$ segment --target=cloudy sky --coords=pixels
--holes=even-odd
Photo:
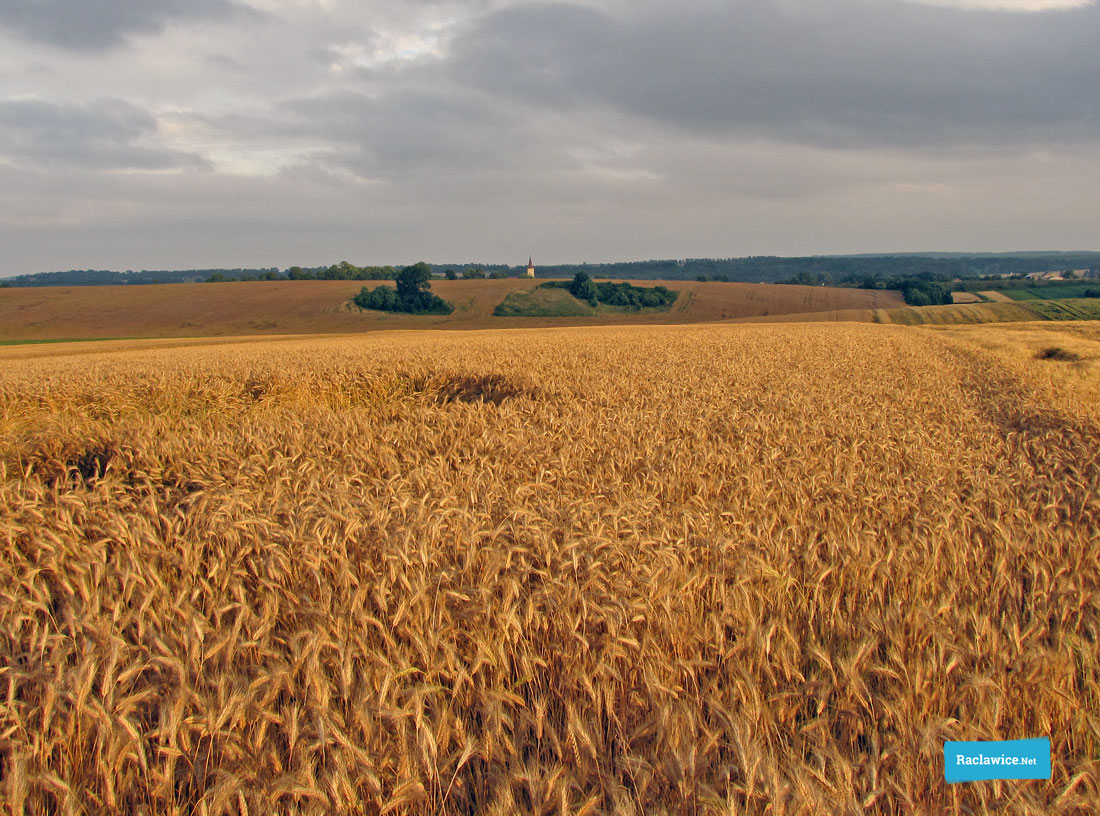
[[[1100,7],[1088,0],[583,0],[575,2],[386,0],[0,0],[0,275],[78,268],[138,269],[415,262],[560,262],[926,250],[1100,249]]]

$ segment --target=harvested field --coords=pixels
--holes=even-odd
[[[918,307],[907,306],[885,309],[852,309],[742,318],[735,322],[748,323],[859,322],[906,325],[953,325],[1032,321],[1044,319],[1030,304],[1012,303],[969,303]],[[1065,319],[1070,319],[1069,313],[1065,313]]]
[[[986,298],[986,300],[994,302],[1013,302],[1013,298],[1010,297],[1003,292],[998,290],[981,291],[978,294]]]
[[[494,318],[493,311],[510,293],[526,291],[538,286],[543,280],[512,279],[508,280],[433,281],[431,290],[455,306],[455,312],[445,316],[419,316],[360,311],[349,303],[363,285],[376,286],[386,282],[330,281],[295,281],[95,287],[0,288],[0,340],[78,339],[346,333],[381,330],[435,328],[471,329],[501,327],[650,323],[693,323],[749,316],[855,308],[886,308],[904,304],[899,293],[838,288],[720,283],[638,281],[637,286],[667,285],[682,293],[671,311],[640,314],[531,318]]]
[[[1033,321],[1041,317],[1028,307],[1019,303],[992,303],[961,304],[898,308],[877,311],[879,322],[909,325],[967,324],[1024,321]]]
[[[962,303],[976,303],[985,302],[986,299],[977,293],[961,291],[956,291],[951,293],[952,301],[957,304]]]
[[[13,813],[682,814],[1088,814],[1100,796],[1100,406],[1057,381],[1068,365],[987,349],[945,331],[854,323],[401,333],[90,353],[0,348],[0,786]],[[1050,736],[1052,780],[944,785],[943,741]]]
[[[891,291],[805,286],[713,282],[704,283],[692,282],[693,286],[686,287],[679,282],[664,282],[670,289],[679,289],[682,293],[672,308],[672,314],[687,318],[692,322],[706,322],[751,317],[771,317],[791,314],[833,312],[840,310],[904,307],[904,300],[899,292]]]

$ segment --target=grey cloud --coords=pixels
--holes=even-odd
[[[406,88],[378,98],[354,92],[345,92],[286,102],[285,110],[293,114],[296,124],[291,127],[304,135],[313,134],[332,145],[325,158],[368,178],[385,175],[397,177],[406,172],[430,172],[434,169],[459,166],[468,171],[482,169],[505,161],[507,141],[506,125],[493,105],[483,98],[471,98],[460,91]]]
[[[158,34],[172,20],[223,19],[238,15],[258,16],[258,12],[231,0],[0,0],[0,26],[14,30],[30,38],[62,47],[83,50],[101,50],[120,45],[131,35]]]
[[[608,106],[627,114],[689,130],[750,135],[835,146],[888,145],[901,147],[1083,138],[1100,124],[1100,51],[1092,41],[1100,25],[1100,7],[1034,15],[959,11],[898,2],[839,0],[831,4],[745,0],[733,6],[704,3],[637,11],[622,19],[569,4],[545,4],[510,7],[485,17],[453,41],[451,73],[462,82],[534,106],[573,107]]]
[[[85,106],[66,105],[36,100],[0,100],[0,155],[18,164],[59,164],[101,169],[137,169],[154,170],[205,166],[204,160],[192,154],[141,145],[140,140],[156,133],[157,121],[148,111],[120,100],[105,100]]]

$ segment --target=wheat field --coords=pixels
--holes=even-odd
[[[0,791],[10,813],[274,814],[1087,814],[1100,802],[1100,404],[1048,372],[1058,363],[1006,356],[949,334],[903,326],[792,324],[411,333],[2,358],[0,391]],[[1050,736],[1051,780],[944,784],[943,741]]]

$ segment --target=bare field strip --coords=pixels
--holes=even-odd
[[[985,297],[988,301],[999,302],[1013,302],[1013,299],[1006,295],[1002,291],[996,290],[981,291],[978,294]]]
[[[1060,382],[1068,364],[978,346],[953,329],[825,323],[407,333],[5,358],[0,374],[0,787],[12,813],[308,814],[1087,814],[1100,798],[1100,405]],[[1050,736],[1052,780],[944,785],[943,741]],[[1082,353],[1098,344],[1096,323],[1067,326]]]
[[[734,322],[745,323],[855,322],[863,322],[918,326],[978,324],[1021,322],[1032,322],[1043,319],[1041,315],[1026,305],[1015,303],[968,303],[918,307],[906,306],[894,308],[854,309],[785,314],[742,318]]]
[[[782,323],[829,322],[852,322],[861,323],[890,322],[879,318],[876,315],[885,314],[887,310],[879,309],[842,309],[840,310],[828,310],[816,312],[806,312],[741,318],[730,322],[751,324]]]
[[[957,304],[962,303],[978,303],[985,302],[985,299],[980,294],[971,292],[961,291],[956,291],[951,293],[952,301]]]
[[[880,319],[884,322],[906,325],[969,324],[1023,321],[1034,321],[1041,318],[1035,312],[1022,304],[991,302],[976,304],[959,304],[887,309],[879,311]]]
[[[637,281],[640,286],[665,284],[682,292],[671,311],[652,314],[562,318],[497,318],[491,313],[510,293],[530,289],[545,281],[514,279],[505,280],[433,281],[431,290],[455,305],[455,312],[445,316],[418,316],[359,311],[349,303],[363,285],[374,287],[386,282],[328,281],[291,281],[133,286],[14,288],[0,289],[0,341],[64,338],[173,337],[339,333],[402,329],[479,329],[501,327],[649,323],[694,323],[750,316],[856,308],[886,308],[904,305],[899,293],[838,288],[724,283]]]

